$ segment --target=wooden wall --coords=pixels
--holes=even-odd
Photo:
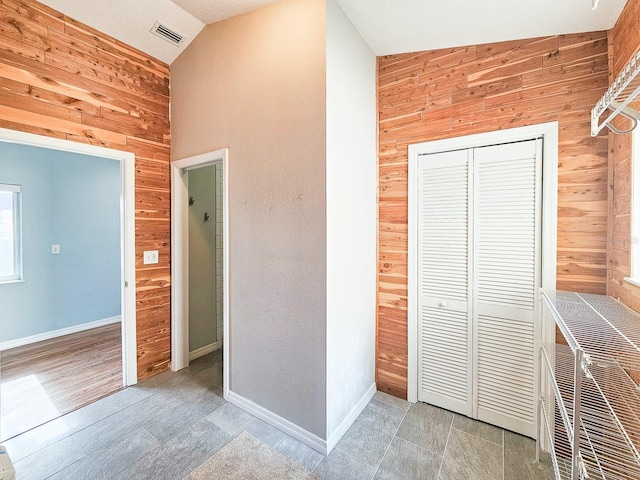
[[[605,90],[608,82],[607,32],[593,32],[379,57],[378,64],[379,153],[379,233],[377,383],[379,389],[406,398],[407,384],[407,150],[409,144],[553,121],[559,121],[559,183],[557,273],[557,288],[596,293],[606,293],[607,182],[607,133],[592,139],[590,135],[590,110]]]
[[[0,127],[133,152],[136,156],[135,207],[138,374],[141,379],[168,368],[170,352],[170,252],[169,93],[169,66],[154,59],[33,0],[0,0]],[[150,268],[142,264],[142,251],[150,249],[159,249],[160,263]]]
[[[618,135],[611,132],[609,136],[610,157],[609,168],[609,213],[610,217],[608,251],[608,294],[618,299],[640,312],[640,288],[625,282],[624,277],[630,276],[630,248],[631,226],[630,220],[631,200],[631,135]],[[626,5],[614,28],[610,31],[609,40],[610,75],[612,82],[640,47],[640,0],[628,0]],[[640,109],[640,102],[635,102],[635,108]],[[619,126],[626,126],[623,121]]]

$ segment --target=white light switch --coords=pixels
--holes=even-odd
[[[146,264],[157,264],[159,261],[159,254],[157,250],[152,250],[154,251],[144,251],[143,256],[143,263]]]
[[[60,245],[58,244],[52,244],[51,247],[51,254],[54,255],[59,255],[60,253]]]

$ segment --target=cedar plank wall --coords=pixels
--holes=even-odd
[[[379,190],[377,385],[380,390],[406,398],[407,388],[407,178],[409,144],[553,121],[559,121],[559,168],[557,288],[594,293],[606,293],[607,187],[607,133],[592,139],[590,135],[590,110],[606,89],[608,80],[607,32],[591,32],[388,56],[378,58]]]
[[[631,225],[630,220],[631,198],[631,134],[619,135],[610,132],[609,137],[610,156],[609,169],[610,215],[608,251],[608,294],[619,299],[624,303],[640,312],[640,288],[626,282],[622,278],[630,276],[630,247]],[[640,47],[640,0],[629,0],[626,5],[616,24],[609,34],[609,49],[611,81],[616,77]],[[640,102],[635,102],[635,108],[640,109]],[[619,127],[627,127],[623,121]]]
[[[33,0],[0,0],[0,127],[133,152],[136,156],[135,201],[137,340],[138,376],[142,379],[168,368],[170,353],[170,182],[169,159],[170,139],[169,114],[169,66],[149,56],[61,14]],[[160,263],[148,269],[142,262],[142,251],[150,249],[159,249]]]

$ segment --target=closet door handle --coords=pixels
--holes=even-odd
[[[443,301],[439,302],[439,307],[444,308],[448,307],[447,306],[447,302],[446,301]]]

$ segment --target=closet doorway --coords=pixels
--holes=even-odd
[[[410,150],[409,290],[410,400],[425,402],[532,437],[536,432],[537,352],[542,338],[537,315],[539,287],[555,288],[555,236],[557,165],[557,125],[545,125],[530,127],[412,146]]]
[[[226,400],[228,391],[229,351],[223,344],[227,344],[229,327],[228,306],[229,291],[228,284],[228,203],[227,178],[228,174],[227,149],[213,152],[172,162],[172,273],[171,370],[179,370],[188,366],[190,361],[214,351],[222,349],[223,367],[223,393]]]

